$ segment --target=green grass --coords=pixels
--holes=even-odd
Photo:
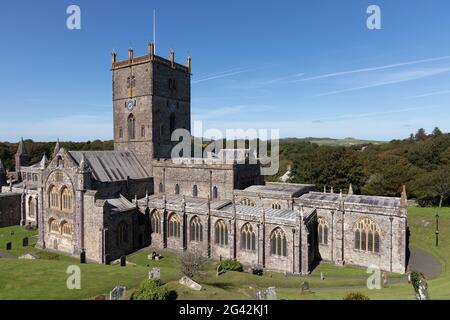
[[[148,270],[152,267],[161,267],[161,280],[168,289],[177,291],[178,299],[203,299],[207,300],[218,299],[252,299],[256,290],[264,290],[271,286],[276,286],[278,299],[341,299],[349,292],[360,292],[374,299],[416,299],[411,285],[407,283],[392,284],[380,290],[369,290],[365,287],[367,276],[365,268],[347,266],[343,267],[323,263],[309,276],[288,276],[278,273],[267,272],[262,276],[254,276],[245,268],[245,272],[230,272],[217,276],[215,272],[216,262],[208,262],[206,270],[194,279],[204,287],[200,292],[190,290],[178,284],[180,276],[177,266],[177,256],[169,252],[158,250],[164,257],[159,261],[148,260],[147,255],[154,250],[147,248],[129,256],[128,260],[137,265],[124,267],[89,264],[81,265],[81,290],[68,290],[66,286],[67,275],[66,270],[69,265],[78,265],[77,259],[57,254],[57,259],[48,260],[41,250],[31,247],[36,241],[36,231],[29,231],[19,227],[0,229],[0,252],[5,254],[4,245],[9,241],[13,241],[13,249],[7,253],[10,259],[4,258],[0,259],[0,299],[88,299],[100,294],[107,294],[117,284],[126,285],[128,296],[148,275]],[[450,273],[448,269],[450,262],[450,208],[443,209],[440,213],[440,247],[435,247],[434,225],[436,209],[430,208],[409,208],[410,243],[435,255],[442,264],[443,270],[437,279],[429,281],[429,294],[432,299],[450,299]],[[19,260],[14,258],[26,252],[36,252],[42,254],[42,259],[34,260]],[[311,292],[301,293],[300,286],[303,281],[309,281]],[[30,236],[30,247],[23,248],[21,239],[25,236]],[[325,280],[320,280],[320,272],[324,272]],[[399,277],[391,273],[390,277]],[[10,231],[15,233],[12,237]]]

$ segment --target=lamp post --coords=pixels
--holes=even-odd
[[[436,247],[438,247],[439,243],[439,215],[437,212],[435,217],[436,219],[436,229],[435,233],[436,239]]]

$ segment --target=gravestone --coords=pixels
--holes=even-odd
[[[158,254],[154,251],[153,250],[151,257],[152,260],[155,260],[155,258],[157,255]]]
[[[305,290],[306,291],[310,290],[309,283],[308,281],[304,281],[301,285],[301,288],[302,294]]]
[[[124,254],[122,257],[121,255],[120,261],[120,265],[121,267],[125,267],[127,262],[126,261],[126,257]]]
[[[156,268],[152,268],[149,272],[149,279],[160,280],[160,268],[154,267]]]
[[[267,300],[277,300],[276,289],[275,287],[269,287],[267,290]]]
[[[9,242],[7,243],[6,244],[6,250],[11,250],[12,248],[12,244],[13,243]]]
[[[23,238],[22,242],[23,246],[23,247],[27,247],[29,244],[29,239],[30,238],[27,237]]]
[[[117,286],[112,290],[110,292],[110,300],[125,300],[126,288],[127,287],[121,286]]]
[[[255,294],[255,300],[265,300],[264,294],[261,290],[257,290]]]
[[[86,262],[86,252],[83,250],[80,254],[80,262],[81,264],[85,264]]]
[[[183,276],[179,281],[180,284],[185,286],[193,290],[200,291],[202,288],[202,286],[194,281],[188,277],[187,276]]]
[[[321,280],[323,281],[325,278],[323,274],[323,272],[321,272],[320,275]]]

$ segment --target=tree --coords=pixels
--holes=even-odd
[[[435,136],[439,136],[443,134],[441,130],[437,127],[435,127],[432,132],[432,135]]]
[[[426,132],[424,128],[419,128],[415,136],[415,140],[417,141],[421,141],[426,139],[427,135],[426,136]]]
[[[443,203],[450,195],[450,166],[444,166],[446,167],[441,167],[423,176],[418,182],[418,188],[423,196],[433,197],[434,198],[439,197],[439,208],[441,208]]]
[[[184,275],[191,278],[199,274],[199,272],[203,270],[205,262],[205,258],[203,257],[201,252],[197,248],[192,250],[183,252],[179,257],[178,261],[179,267],[180,272]]]

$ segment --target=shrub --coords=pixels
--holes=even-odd
[[[262,276],[264,271],[262,270],[264,270],[262,266],[259,265],[255,265],[251,267],[252,274]]]
[[[169,296],[169,292],[166,288],[161,286],[159,281],[154,279],[148,279],[143,281],[137,289],[131,296],[131,300],[168,300]]]
[[[343,300],[370,300],[369,297],[368,297],[361,293],[355,292],[357,293],[350,293],[345,296]]]
[[[40,251],[36,254],[38,255],[40,259],[49,260],[59,260],[60,257],[59,254],[54,253],[52,252],[44,251]]]
[[[231,260],[224,260],[220,262],[220,266],[223,270],[228,271],[234,271],[241,272],[243,271],[243,267],[241,263],[239,261]]]

